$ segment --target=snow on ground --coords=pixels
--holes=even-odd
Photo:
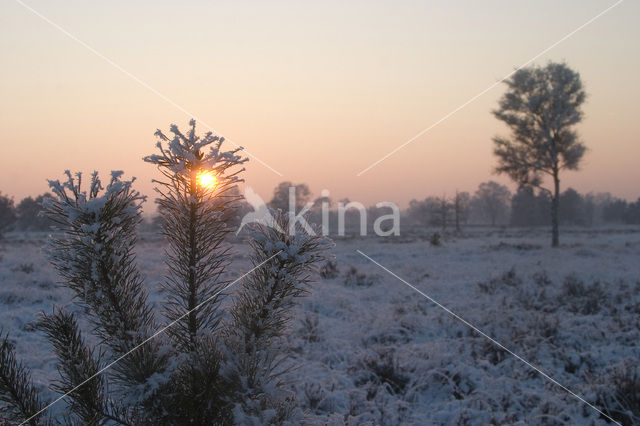
[[[286,376],[309,424],[607,424],[599,413],[396,278],[358,253],[363,252],[410,284],[469,322],[588,402],[629,425],[639,421],[640,405],[640,230],[636,228],[570,229],[561,234],[562,248],[548,248],[549,236],[545,230],[482,229],[470,228],[460,235],[444,234],[440,247],[430,244],[432,230],[411,232],[395,238],[361,237],[337,239],[333,251],[338,272],[327,269],[297,309],[288,340],[290,347],[290,365],[298,367]],[[57,279],[41,249],[45,237],[41,234],[9,234],[0,245],[0,328],[9,333],[18,354],[33,371],[33,379],[44,388],[56,377],[55,362],[47,342],[30,324],[41,310],[49,312],[53,304],[73,306],[70,293],[56,284]],[[146,234],[141,237],[138,252],[139,265],[146,276],[152,303],[161,303],[163,297],[158,286],[163,277],[162,240]],[[245,242],[234,243],[237,254],[227,278],[233,279],[250,269]]]

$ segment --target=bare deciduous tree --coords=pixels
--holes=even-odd
[[[468,219],[470,207],[471,199],[469,192],[458,192],[457,190],[455,196],[453,200],[453,204],[454,216],[456,231],[460,232],[461,228],[461,224],[466,223]]]
[[[557,247],[559,243],[558,216],[560,192],[560,171],[565,170],[576,170],[586,150],[577,133],[571,128],[582,120],[581,106],[586,97],[579,74],[563,63],[550,63],[544,67],[532,67],[520,69],[506,82],[508,89],[499,102],[499,108],[493,112],[494,116],[505,123],[513,133],[510,138],[494,137],[494,152],[498,159],[497,173],[505,173],[521,186],[533,186],[549,193],[552,197],[552,246]],[[544,180],[551,180],[552,184],[551,189],[544,185]]]
[[[311,200],[311,192],[307,184],[302,183],[297,185],[288,181],[280,183],[274,190],[274,194],[272,199],[269,203],[269,207],[277,210],[281,210],[284,212],[288,212],[290,207],[290,188],[295,188],[294,192],[295,196],[295,208],[298,210]]]
[[[14,223],[16,219],[16,214],[13,199],[3,195],[0,192],[0,238],[2,235],[3,231],[10,227]]]
[[[473,203],[475,211],[484,220],[488,220],[493,227],[501,220],[507,216],[511,194],[508,188],[505,186],[493,181],[489,181],[480,184],[474,195]]]

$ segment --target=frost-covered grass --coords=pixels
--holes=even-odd
[[[440,247],[429,243],[433,230],[408,233],[396,238],[346,238],[335,241],[335,268],[330,266],[298,308],[288,338],[291,364],[297,366],[287,377],[309,424],[352,424],[602,424],[607,423],[595,411],[549,381],[356,252],[362,251],[553,377],[557,381],[626,424],[638,423],[640,410],[640,232],[638,228],[564,230],[560,249],[549,249],[546,231],[469,229],[459,236],[443,234]],[[18,354],[32,370],[35,382],[44,388],[56,377],[54,358],[47,342],[31,325],[39,310],[50,312],[53,304],[72,306],[70,292],[56,285],[57,278],[41,250],[45,234],[9,234],[0,245],[0,327],[9,334]],[[158,288],[163,276],[162,241],[151,235],[142,235],[138,249],[138,261],[155,304],[164,298]],[[235,242],[236,253],[230,279],[250,269],[245,242]]]

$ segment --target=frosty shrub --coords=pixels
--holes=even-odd
[[[339,276],[339,270],[337,266],[337,262],[333,259],[329,259],[321,266],[320,271],[320,276],[324,279],[333,279]]]
[[[449,368],[442,368],[434,369],[431,373],[434,382],[438,383],[450,392],[451,392],[451,396],[457,400],[462,400],[467,398],[475,391],[478,386],[470,375],[461,368],[457,367]]]
[[[597,394],[597,404],[604,407],[604,412],[625,426],[637,425],[640,421],[640,371],[636,359],[624,361],[618,365],[607,375],[603,379],[605,385],[600,385]]]
[[[563,282],[561,300],[568,305],[569,312],[578,313],[585,315],[591,315],[600,312],[602,305],[607,299],[607,294],[597,280],[590,285],[586,285],[574,275],[570,275],[565,278]]]
[[[300,333],[302,338],[307,342],[317,342],[321,340],[321,332],[319,328],[319,321],[318,314],[314,312],[306,313],[305,317],[301,321]]]
[[[45,202],[45,213],[57,224],[47,251],[51,261],[88,320],[94,337],[86,341],[75,313],[56,307],[51,314],[42,314],[37,324],[51,343],[57,359],[59,378],[50,389],[65,396],[66,412],[63,419],[49,419],[43,411],[50,405],[31,382],[30,372],[18,361],[7,337],[0,347],[0,417],[34,424],[124,424],[128,425],[175,424],[281,423],[291,416],[296,402],[281,383],[286,353],[284,335],[290,325],[292,307],[309,286],[328,242],[298,229],[292,235],[260,225],[254,226],[250,241],[254,269],[239,282],[240,289],[225,315],[220,305],[225,290],[235,283],[223,279],[230,263],[229,229],[225,219],[240,198],[232,189],[239,180],[240,165],[246,161],[235,151],[221,151],[222,140],[212,134],[196,137],[194,121],[185,135],[175,125],[171,127],[171,138],[157,131],[159,153],[144,160],[157,165],[164,178],[157,181],[163,233],[167,240],[164,291],[167,297],[157,313],[147,299],[147,291],[135,259],[136,231],[141,221],[141,205],[145,198],[132,188],[133,181],[121,180],[122,172],[114,172],[105,188],[95,172],[86,190],[82,186],[82,175],[66,172],[66,182],[50,181],[54,196]],[[288,216],[275,215],[282,229],[288,230]]]
[[[12,268],[12,272],[20,272],[26,274],[30,274],[34,272],[35,268],[33,263],[21,263],[21,264],[14,268]]]
[[[564,296],[571,298],[579,297],[585,294],[586,288],[583,282],[578,278],[574,275],[569,275],[564,279],[562,287]]]
[[[429,238],[429,243],[432,245],[430,246],[439,247],[442,245],[442,239],[440,233],[435,232],[434,234],[433,232]]]
[[[423,388],[420,377],[416,373],[415,360],[406,360],[402,363],[396,347],[392,346],[378,346],[357,355],[349,369],[350,374],[358,389],[349,393],[350,404],[349,411],[350,418],[345,418],[344,424],[368,424],[385,425],[408,424],[414,423],[407,417],[408,411],[415,395],[414,391]]]
[[[538,250],[542,248],[542,246],[536,244],[524,243],[524,242],[512,244],[513,243],[507,243],[502,241],[495,245],[489,246],[493,250],[512,250],[514,249],[520,251],[525,251]]]
[[[305,399],[304,403],[305,407],[317,413],[326,399],[326,393],[320,384],[314,383],[304,383],[304,393]]]
[[[362,354],[358,360],[354,370],[356,378],[356,382],[361,386],[366,383],[368,392],[368,399],[374,398],[381,387],[391,394],[402,394],[406,389],[410,381],[410,377],[406,369],[401,367],[399,363],[398,358],[393,347],[388,347],[380,346],[369,352]]]
[[[492,278],[487,281],[482,281],[477,283],[479,290],[484,293],[490,294],[494,294],[498,290],[505,287],[519,287],[522,283],[522,279],[517,273],[514,267],[504,272],[501,276]]]
[[[539,287],[544,287],[548,286],[552,284],[552,282],[547,273],[545,270],[543,270],[533,274],[532,278],[535,284]]]
[[[371,287],[377,279],[377,277],[372,275],[368,275],[364,273],[359,272],[355,266],[350,266],[345,274],[344,281],[345,286],[350,287]]]

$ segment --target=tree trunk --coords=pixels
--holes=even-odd
[[[552,247],[559,247],[559,224],[558,220],[559,208],[560,184],[557,172],[555,172],[553,177],[554,181],[554,191],[552,201],[551,211],[552,227]]]
[[[197,190],[197,172],[193,170],[190,178],[189,195],[190,193],[189,212],[189,221],[188,238],[189,244],[188,249],[188,265],[189,269],[188,278],[188,303],[187,307],[188,313],[188,328],[190,339],[190,347],[191,351],[195,351],[197,342],[198,322],[196,307],[197,305],[197,297],[196,268],[197,264],[196,260],[197,244],[196,238],[197,214],[197,209],[196,200],[198,195]]]
[[[460,232],[460,213],[461,208],[460,203],[460,197],[458,193],[459,192],[456,192],[455,201],[455,222],[456,232]]]

